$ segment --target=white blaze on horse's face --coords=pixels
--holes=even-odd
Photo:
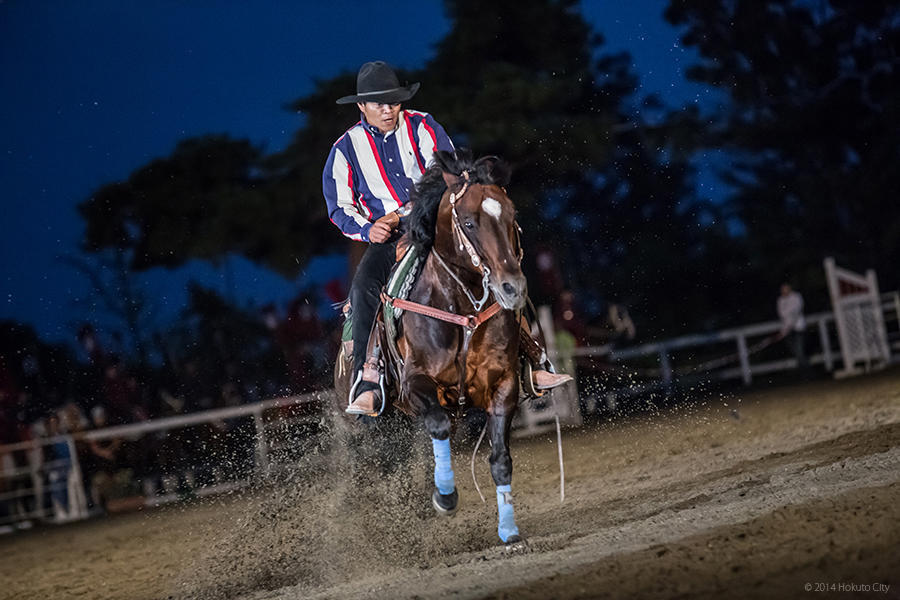
[[[499,220],[502,213],[502,206],[499,201],[493,198],[487,197],[482,201],[482,210],[487,214],[495,219]]]

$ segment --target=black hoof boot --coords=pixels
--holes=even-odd
[[[439,515],[446,516],[451,516],[456,512],[458,503],[458,493],[455,489],[451,494],[443,495],[436,489],[435,489],[432,496],[432,504]]]

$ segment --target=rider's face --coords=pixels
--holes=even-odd
[[[383,133],[388,133],[392,131],[397,127],[399,114],[401,107],[401,103],[383,103],[368,102],[364,103],[358,103],[358,107],[365,117],[367,123],[377,128]]]

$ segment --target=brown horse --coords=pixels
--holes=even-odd
[[[515,523],[511,497],[512,462],[509,451],[510,426],[519,401],[519,323],[526,300],[526,281],[522,272],[514,205],[504,189],[510,175],[507,166],[494,156],[473,161],[470,153],[460,149],[457,153],[437,152],[434,164],[417,184],[412,212],[408,218],[408,240],[425,259],[406,302],[385,298],[396,308],[403,309],[397,334],[397,352],[380,351],[387,376],[386,392],[401,411],[422,418],[432,441],[435,459],[433,505],[440,514],[453,514],[458,499],[450,457],[451,415],[457,415],[470,406],[486,411],[492,448],[490,464],[497,491],[500,539],[508,544],[521,540]],[[347,389],[351,370],[345,358],[339,358],[338,391]],[[381,349],[387,348],[387,340],[381,340]]]

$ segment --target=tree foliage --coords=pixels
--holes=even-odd
[[[434,57],[418,72],[399,73],[402,79],[424,83],[410,107],[432,112],[459,146],[469,146],[478,154],[499,154],[515,168],[510,193],[519,211],[527,249],[543,244],[554,248],[564,269],[564,281],[583,298],[615,298],[630,303],[652,333],[674,332],[705,320],[721,299],[708,291],[722,282],[722,273],[707,268],[711,259],[731,260],[738,254],[722,227],[718,208],[695,194],[688,150],[696,115],[686,112],[662,124],[648,125],[637,107],[655,100],[636,96],[637,80],[628,55],[604,53],[603,40],[580,16],[576,0],[539,0],[534,2],[447,0],[450,32],[437,44]],[[131,251],[132,267],[177,266],[193,258],[213,260],[233,251],[289,276],[299,271],[311,253],[350,243],[328,221],[321,193],[321,171],[332,143],[359,118],[354,106],[338,107],[333,101],[355,89],[355,73],[345,72],[317,83],[314,92],[287,105],[304,119],[288,148],[268,156],[248,142],[220,136],[186,140],[171,155],[139,169],[126,181],[106,185],[80,206],[87,225],[85,248],[125,247]]]
[[[510,194],[518,206],[527,248],[541,244],[554,248],[564,269],[564,281],[583,297],[625,300],[651,332],[673,331],[704,319],[714,301],[706,291],[716,278],[703,265],[713,252],[731,252],[715,207],[693,193],[693,169],[673,132],[685,130],[677,121],[651,127],[635,107],[653,99],[636,98],[638,76],[631,71],[629,55],[604,52],[602,36],[592,31],[577,11],[578,3],[570,0],[520,3],[509,0],[487,3],[459,0],[447,2],[452,28],[422,72],[423,87],[416,102],[435,114],[456,140],[480,153],[497,153],[514,165]]]
[[[860,269],[873,266],[887,285],[897,286],[896,265],[900,256],[900,217],[895,194],[900,187],[900,143],[900,95],[900,1],[864,2],[849,0],[671,0],[665,18],[684,29],[682,41],[698,50],[701,60],[688,71],[689,78],[720,88],[730,100],[714,117],[704,143],[730,151],[736,157],[734,169],[725,176],[736,191],[730,203],[744,228],[749,264],[748,275],[773,290],[781,278],[795,278],[806,289],[825,297],[822,258],[833,254],[841,263]]]
[[[78,207],[86,223],[84,245],[87,250],[96,251],[106,248],[128,249],[131,255],[130,266],[138,270],[156,266],[175,267],[193,259],[215,260],[230,252],[241,253],[258,260],[264,260],[267,249],[263,239],[259,217],[268,213],[270,201],[262,192],[263,181],[258,173],[262,152],[245,140],[234,140],[226,136],[209,136],[181,141],[169,157],[155,160],[137,170],[125,181],[104,185]]]

